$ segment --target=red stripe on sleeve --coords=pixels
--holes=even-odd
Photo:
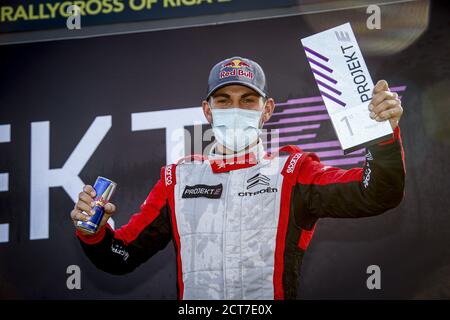
[[[341,169],[336,167],[326,166],[310,157],[304,161],[296,182],[303,184],[309,184],[324,185],[338,183],[345,183],[357,181],[361,181],[363,173],[363,168],[355,168],[347,170]]]
[[[381,145],[391,144],[395,142],[396,141],[401,139],[400,132],[400,127],[398,126],[394,129],[393,133],[393,137],[390,139],[386,141],[384,141],[378,144],[380,145],[383,146]]]
[[[102,241],[104,237],[106,232],[106,228],[112,230],[108,223],[106,225],[99,230],[96,234],[92,235],[83,234],[82,232],[77,229],[76,232],[76,236],[85,243],[91,245],[97,244],[98,243]]]
[[[298,247],[305,251],[306,251],[313,236],[315,229],[316,224],[310,231],[302,229],[300,239],[298,245]]]

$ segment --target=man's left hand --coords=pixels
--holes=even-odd
[[[389,120],[393,130],[398,126],[399,121],[403,113],[403,109],[399,98],[397,93],[392,93],[389,89],[388,83],[384,80],[379,80],[375,86],[373,91],[373,95],[370,105],[369,103],[370,117],[377,121],[382,121]]]

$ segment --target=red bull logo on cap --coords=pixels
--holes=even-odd
[[[220,72],[219,73],[219,78],[221,79],[229,77],[233,77],[240,76],[252,79],[254,78],[254,75],[252,71],[240,69],[243,68],[250,68],[250,65],[243,61],[239,59],[234,59],[229,62],[224,64],[223,65]],[[225,68],[232,68],[232,70],[226,71]]]
[[[243,61],[239,59],[234,59],[229,62],[224,64],[222,67],[222,69],[227,68],[225,67],[230,67],[238,69],[238,68],[245,67],[250,67],[250,65]]]

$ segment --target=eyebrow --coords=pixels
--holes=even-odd
[[[230,98],[230,95],[223,93],[216,93],[218,94],[213,94],[212,97],[214,98],[221,97]]]
[[[223,97],[229,99],[231,96],[229,94],[223,93],[219,93],[217,94],[213,94],[212,98]],[[249,96],[253,96],[258,97],[260,96],[256,93],[254,92],[247,92],[241,96],[241,98],[245,98]]]
[[[241,98],[244,98],[250,96],[260,97],[260,95],[254,92],[249,92],[245,94],[243,94]]]

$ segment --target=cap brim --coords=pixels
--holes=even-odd
[[[207,95],[206,100],[216,91],[226,86],[235,84],[245,86],[252,89],[262,96],[266,98],[267,96],[268,95],[255,86],[246,82],[242,81],[232,80],[234,81],[230,81],[221,83],[210,90]]]

